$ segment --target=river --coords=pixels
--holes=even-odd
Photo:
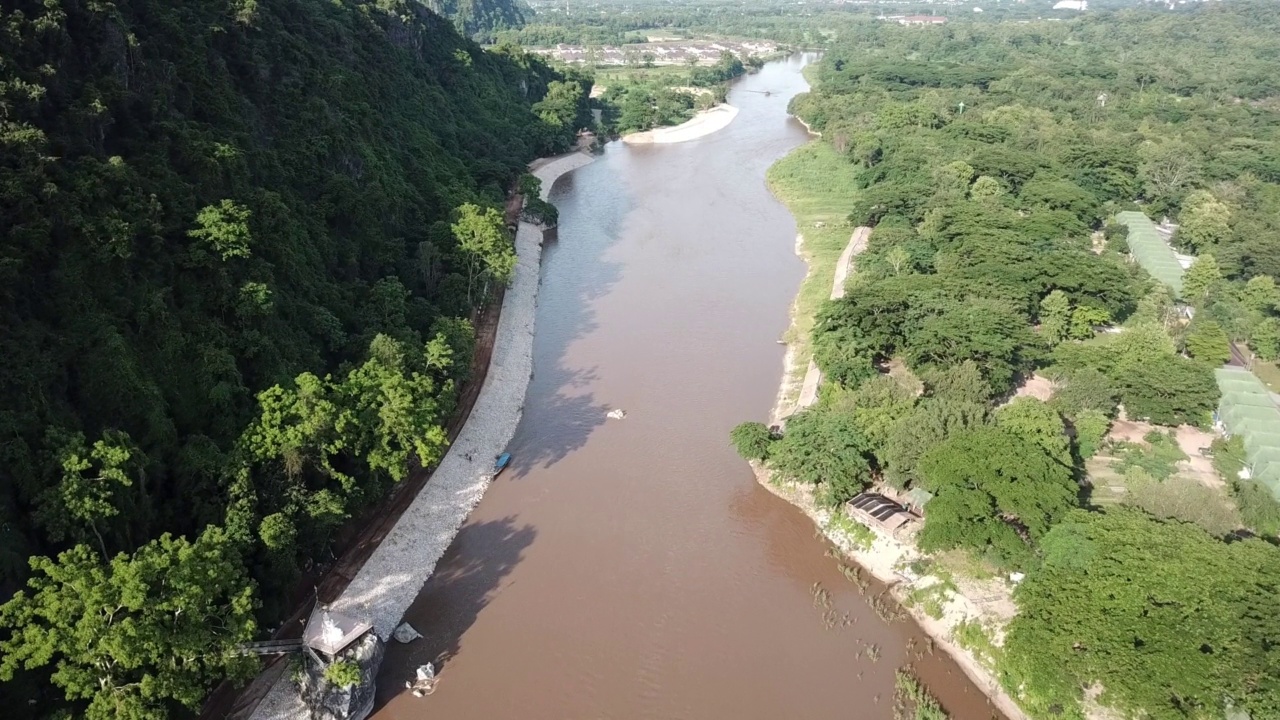
[[[763,489],[728,444],[727,432],[741,420],[766,418],[778,388],[784,348],[776,343],[806,267],[794,254],[795,222],[764,185],[767,167],[809,137],[785,112],[789,98],[806,89],[798,55],[738,81],[729,98],[742,111],[728,129],[689,143],[661,146],[609,144],[598,161],[559,180],[550,197],[560,210],[560,229],[544,251],[532,382],[511,451],[514,465],[491,486],[406,617],[426,637],[407,646],[392,643],[379,682],[379,720],[440,718],[504,720],[891,718],[894,671],[912,659],[919,676],[956,720],[986,720],[996,714],[982,695],[942,653],[915,658],[926,640],[910,622],[885,623],[840,571],[806,516]],[[433,696],[417,699],[402,687],[413,666],[434,660],[442,678]],[[815,602],[815,586],[829,592],[832,614]],[[608,409],[626,408],[625,420],[605,420]]]

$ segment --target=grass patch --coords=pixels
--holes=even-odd
[[[919,605],[928,616],[936,620],[942,618],[944,606],[950,598],[952,593],[957,588],[948,580],[942,580],[926,586],[913,589],[905,598],[906,605],[913,607]]]
[[[1267,362],[1256,360],[1250,369],[1256,377],[1260,380],[1273,392],[1280,392],[1280,369],[1275,362]]]
[[[1003,576],[1002,572],[993,564],[985,559],[967,550],[955,549],[934,554],[939,568],[933,572],[941,577],[949,578],[955,576],[979,580],[988,580]]]
[[[798,232],[804,236],[803,252],[811,269],[802,286],[796,301],[795,319],[786,339],[794,350],[796,359],[790,380],[798,387],[812,356],[811,336],[817,311],[830,295],[836,264],[853,231],[847,217],[857,191],[855,187],[855,168],[825,142],[811,142],[794,151],[772,166],[766,174],[770,189],[789,210],[796,220]]]
[[[1195,479],[1182,477],[1173,477],[1160,481],[1148,479],[1130,483],[1128,487],[1129,494],[1124,503],[1143,509],[1157,518],[1171,518],[1194,523],[1212,535],[1222,537],[1242,527],[1244,523],[1240,514],[1223,491],[1205,486]]]
[[[607,87],[635,82],[643,84],[652,81],[660,81],[663,85],[667,84],[674,78],[678,77],[686,79],[690,72],[688,66],[682,65],[664,65],[651,67],[635,66],[598,66],[594,71],[595,80],[596,84]]]
[[[949,716],[936,700],[909,670],[899,669],[896,673],[894,695],[894,720],[947,720]]]
[[[966,619],[957,625],[952,632],[952,637],[958,645],[971,653],[983,666],[994,672],[1001,658],[1002,648],[995,644],[992,634],[982,622],[972,619]]]
[[[946,604],[952,595],[959,593],[951,568],[941,561],[917,561],[910,566],[913,571],[920,575],[933,575],[937,580],[931,584],[913,588],[905,598],[905,603],[911,607],[919,606],[933,619],[941,619]]]
[[[850,543],[859,549],[864,551],[871,548],[876,538],[874,531],[849,516],[840,510],[835,510],[824,528],[826,532]]]
[[[815,62],[809,64],[802,68],[801,73],[804,78],[811,88],[815,87],[818,83],[818,78],[820,63]]]

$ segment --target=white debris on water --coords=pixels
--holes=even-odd
[[[610,411],[606,414],[607,418],[620,420],[626,418],[627,414],[625,410],[619,408]]]
[[[330,607],[338,612],[369,619],[378,635],[385,640],[393,633],[473,507],[478,503],[492,478],[492,458],[500,454],[515,434],[532,370],[533,339],[539,282],[542,233],[537,226],[521,222],[516,237],[517,264],[512,282],[504,297],[493,354],[486,380],[465,426],[425,486],[339,598]],[[278,680],[251,717],[262,720],[293,719],[306,716],[294,684],[285,676]],[[592,155],[573,153],[553,159],[532,172],[541,180],[544,201],[557,177],[594,161]]]

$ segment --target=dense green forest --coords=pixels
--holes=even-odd
[[[874,227],[842,299],[826,303],[818,314],[811,346],[825,380],[819,404],[789,418],[780,436],[757,423],[737,427],[731,438],[742,453],[815,488],[817,500],[834,508],[875,483],[930,493],[918,545],[924,551],[961,550],[1000,572],[1026,572],[995,670],[1033,717],[1083,717],[1086,695],[1133,718],[1210,718],[1235,707],[1256,719],[1280,717],[1280,552],[1275,545],[1276,499],[1260,485],[1230,477],[1226,491],[1199,490],[1212,502],[1173,503],[1175,464],[1185,457],[1161,426],[1209,426],[1220,395],[1212,371],[1228,359],[1231,339],[1270,360],[1278,352],[1280,225],[1280,6],[1245,2],[1214,4],[1187,16],[1140,10],[1090,14],[1068,22],[1012,23],[966,22],[922,29],[870,22],[848,23],[814,72],[815,89],[793,100],[792,110],[823,136],[821,153],[806,149],[784,162],[785,171],[833,187],[850,187],[848,224]],[[1174,220],[1173,245],[1196,256],[1177,294],[1148,275],[1128,254],[1125,229],[1109,222],[1123,209]],[[1097,497],[1088,462],[1105,448],[1131,490],[1118,504]],[[1105,439],[1121,410],[1152,425],[1144,447]],[[1053,382],[1052,399],[1013,396],[1033,372]],[[1209,505],[1240,514],[1211,518]]]
[[[465,36],[488,37],[497,32],[520,28],[526,21],[527,16],[533,14],[520,0],[427,0],[426,5],[438,14],[452,19],[457,30]]]
[[[887,15],[940,15],[959,22],[975,20],[988,23],[1004,20],[1070,19],[1079,14],[1074,10],[1053,9],[1058,0],[1020,0],[1016,2],[981,3],[982,15],[977,18],[971,4],[946,4],[923,1],[873,3],[826,0],[799,2],[792,0],[704,0],[697,2],[685,0],[590,0],[579,2],[533,0],[534,15],[525,15],[525,24],[480,34],[487,40],[515,42],[525,46],[546,46],[558,44],[611,45],[645,42],[650,35],[694,37],[707,36],[764,38],[802,48],[819,48],[846,36],[846,26]],[[1090,10],[1123,8],[1142,4],[1142,0],[1090,0]],[[1164,9],[1170,13],[1191,12],[1194,5],[1180,5]]]
[[[584,121],[590,82],[509,47],[486,53],[415,0],[312,2],[285,0],[71,2],[15,0],[0,10],[0,260],[5,371],[0,381],[0,586],[9,602],[0,609],[0,676],[8,715],[161,718],[195,709],[212,682],[253,670],[227,651],[279,621],[303,565],[325,556],[335,528],[379,497],[415,465],[431,465],[444,450],[444,421],[470,368],[473,311],[510,275],[514,250],[498,207],[529,159],[567,149]]]

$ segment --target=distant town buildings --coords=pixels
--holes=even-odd
[[[633,65],[647,62],[656,65],[676,65],[689,64],[712,65],[718,61],[722,52],[730,51],[742,58],[755,56],[764,57],[778,53],[778,45],[767,41],[687,41],[638,43],[619,46],[587,46],[560,44],[552,48],[534,48],[531,52],[547,55],[566,63],[590,63],[596,65]]]
[[[1053,6],[1053,10],[1070,10],[1083,11],[1087,9],[1088,4],[1087,0],[1061,0]]]
[[[929,16],[921,15],[899,16],[894,16],[885,16],[881,19],[888,21],[895,21],[902,25],[911,26],[919,26],[945,24],[948,18],[940,16]]]

